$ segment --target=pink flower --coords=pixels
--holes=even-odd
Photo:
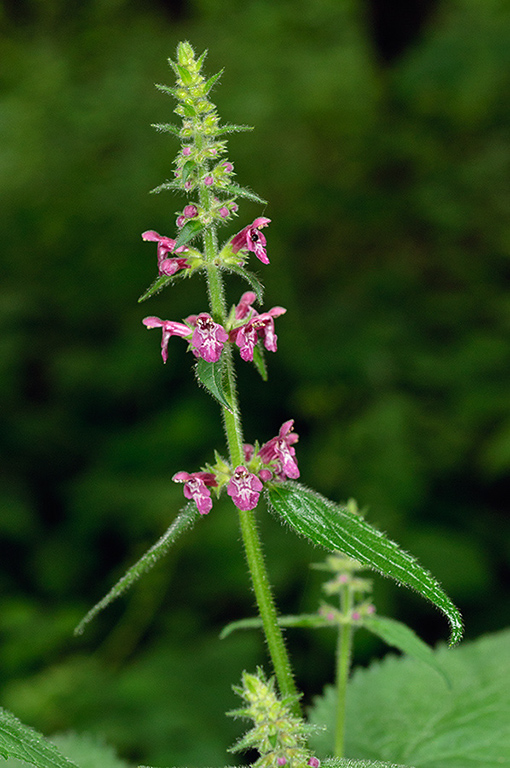
[[[252,361],[255,346],[259,337],[263,339],[264,346],[269,351],[275,352],[277,348],[277,337],[274,330],[274,318],[286,313],[286,309],[282,307],[274,307],[267,312],[259,314],[251,305],[256,298],[254,292],[245,292],[235,310],[236,319],[249,318],[246,323],[232,330],[231,336],[239,348],[242,359],[246,361]]]
[[[200,472],[188,473],[184,471],[180,471],[173,476],[173,481],[185,483],[183,491],[185,498],[195,501],[198,511],[202,515],[208,514],[212,507],[212,503],[211,494],[208,488],[218,486],[215,477],[212,473]]]
[[[156,232],[151,230],[141,234],[144,241],[153,241],[158,243],[157,252],[159,276],[164,275],[171,276],[181,269],[188,268],[189,265],[186,259],[182,257],[166,258],[166,254],[174,252],[176,242],[174,239],[160,235]],[[176,254],[187,252],[188,250],[187,246],[180,246],[175,251]]]
[[[262,263],[266,264],[270,263],[266,253],[266,238],[259,230],[268,225],[271,220],[264,217],[259,217],[250,225],[242,230],[233,237],[231,241],[232,252],[236,253],[243,249],[253,252]]]
[[[204,184],[208,186],[210,186],[214,184],[214,180],[213,176],[209,175],[204,178]]]
[[[278,435],[270,440],[261,447],[258,454],[265,465],[276,463],[275,470],[276,474],[283,480],[287,478],[296,479],[300,476],[300,474],[295,456],[295,450],[292,446],[297,442],[299,438],[297,434],[292,431],[294,420],[289,420],[283,424],[279,431]]]
[[[243,466],[237,466],[227,486],[227,494],[231,496],[234,503],[240,510],[245,511],[251,510],[255,508],[258,502],[263,486],[259,478]]]
[[[192,334],[192,330],[189,326],[179,322],[164,320],[154,316],[150,316],[143,319],[143,324],[150,329],[158,327],[162,327],[162,333],[161,352],[164,363],[167,363],[168,349],[168,343],[171,336],[176,335],[185,338],[189,338]]]
[[[197,357],[201,357],[208,362],[216,362],[219,360],[224,344],[228,339],[228,335],[223,327],[219,324],[214,322],[211,316],[206,313],[202,313],[197,316],[193,315],[186,318],[186,321],[195,327],[191,341],[193,354]]]
[[[320,768],[320,761],[317,757],[313,756],[312,758],[311,756],[307,762],[307,766],[311,766],[311,768]]]

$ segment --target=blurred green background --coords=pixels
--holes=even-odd
[[[230,504],[221,502],[137,588],[98,618],[79,641],[70,633],[84,613],[167,527],[182,502],[182,487],[170,482],[176,470],[195,470],[224,445],[215,403],[194,386],[185,344],[171,340],[168,366],[161,365],[158,333],[147,334],[140,321],[147,313],[175,319],[205,309],[202,281],[187,281],[140,306],[136,299],[155,277],[155,245],[142,243],[139,233],[150,228],[171,236],[182,201],[168,193],[150,197],[146,192],[171,176],[176,140],[153,132],[149,123],[172,121],[174,103],[152,86],[174,80],[166,62],[181,38],[208,52],[206,72],[226,69],[214,96],[223,120],[256,126],[229,141],[238,181],[271,201],[266,210],[246,201],[225,237],[263,213],[273,220],[267,232],[271,267],[252,264],[267,284],[266,306],[285,305],[289,312],[278,321],[279,354],[268,356],[270,382],[265,385],[248,365],[238,369],[246,439],[268,440],[287,418],[295,418],[302,480],[336,501],[355,496],[371,520],[412,552],[435,574],[464,613],[468,638],[508,625],[510,442],[510,143],[510,6],[507,0],[448,0],[410,3],[361,0],[84,0],[10,0],[1,4],[0,191],[2,290],[0,295],[1,509],[0,704],[45,733],[71,729],[102,734],[129,760],[159,765],[221,765],[240,727],[222,714],[237,704],[230,685],[266,658],[262,640],[254,633],[216,639],[225,622],[254,613],[235,519]],[[280,607],[285,613],[314,609],[320,593],[318,574],[308,567],[322,555],[283,530],[261,510],[259,516]],[[446,622],[422,600],[381,579],[374,579],[378,608],[410,624],[431,644],[447,637]],[[308,701],[332,676],[333,639],[325,632],[288,634],[299,681]],[[383,650],[359,634],[358,663]],[[228,285],[229,302],[236,302],[245,286],[233,278]]]

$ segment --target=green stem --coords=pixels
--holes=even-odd
[[[346,700],[347,686],[351,663],[353,632],[352,623],[348,620],[340,625],[338,635],[336,663],[336,687],[337,697],[335,739],[335,757],[342,758],[344,752],[345,730]],[[341,591],[341,610],[345,619],[349,619],[352,608],[352,592],[348,584]]]
[[[281,695],[294,697],[292,708],[295,714],[299,714],[298,696],[292,673],[290,662],[280,626],[265,563],[261,544],[253,512],[239,510],[239,522],[249,571],[271,658]],[[235,384],[234,363],[231,349],[227,344],[223,353],[226,394],[232,406],[232,413],[223,408],[223,417],[232,468],[244,464],[243,437],[237,392]],[[206,259],[208,266],[208,288],[212,315],[215,321],[224,323],[226,318],[226,308],[223,284],[220,269],[213,263],[217,250],[215,230],[211,227],[204,235],[204,246]]]

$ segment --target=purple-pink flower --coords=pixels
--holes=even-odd
[[[259,230],[268,225],[271,220],[265,217],[259,217],[250,225],[246,227],[234,236],[231,241],[232,252],[236,253],[243,249],[253,252],[262,263],[266,264],[270,263],[266,253],[266,238]]]
[[[258,455],[264,464],[268,465],[274,463],[275,472],[278,477],[283,480],[287,478],[296,479],[300,476],[293,444],[297,442],[300,437],[292,431],[294,420],[289,420],[283,424],[279,431],[278,435],[267,442],[260,448]]]
[[[234,503],[240,510],[245,511],[254,509],[257,505],[263,486],[259,478],[248,470],[245,466],[239,465],[235,470],[227,486],[227,494],[231,496]]]
[[[183,490],[185,498],[195,501],[198,511],[202,515],[208,514],[212,507],[211,493],[208,487],[215,487],[217,484],[214,474],[205,472],[199,472],[189,473],[185,471],[180,471],[173,476],[173,481],[180,482],[185,484]]]
[[[189,316],[186,321],[195,327],[191,341],[193,354],[197,357],[201,357],[208,362],[216,362],[219,360],[224,344],[228,339],[228,335],[224,328],[219,324],[214,322],[211,316],[207,313],[200,313],[198,316],[194,315]]]
[[[259,314],[251,305],[256,298],[254,292],[245,292],[235,310],[235,316],[238,320],[248,317],[247,321],[241,326],[231,330],[231,339],[239,346],[241,358],[246,361],[252,361],[255,346],[259,337],[262,338],[265,348],[269,351],[275,352],[277,348],[277,337],[274,330],[274,318],[286,313],[286,309],[282,307],[274,307],[266,312]]]
[[[171,336],[176,335],[185,338],[191,338],[193,331],[189,326],[179,322],[164,320],[154,316],[150,316],[143,319],[143,324],[150,329],[158,327],[162,327],[162,333],[161,352],[164,363],[167,363],[168,351],[168,343]]]
[[[158,271],[160,276],[164,275],[171,276],[181,269],[188,268],[189,265],[185,257],[176,257],[166,258],[167,253],[174,253],[174,248],[176,254],[188,252],[188,246],[180,246],[175,250],[176,240],[162,235],[154,231],[150,230],[141,234],[144,241],[152,241],[158,243],[157,249]]]

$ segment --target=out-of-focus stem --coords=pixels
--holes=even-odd
[[[342,758],[344,751],[346,703],[347,685],[350,671],[352,651],[353,629],[351,621],[346,621],[340,624],[338,634],[336,661],[336,687],[337,699],[335,733],[335,757]],[[340,593],[341,609],[344,619],[350,617],[353,601],[353,595],[349,585],[345,585]]]

